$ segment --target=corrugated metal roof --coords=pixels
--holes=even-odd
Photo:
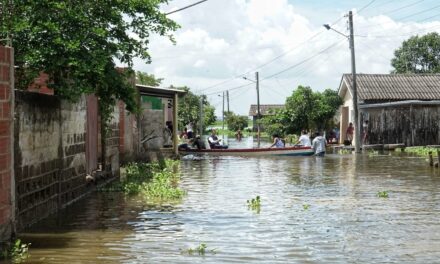
[[[440,100],[440,74],[357,74],[357,83],[358,99],[361,100]],[[351,90],[352,76],[351,74],[344,74],[342,79],[345,79],[349,89]]]
[[[268,115],[270,114],[269,111],[271,109],[280,109],[284,108],[284,105],[282,104],[260,104],[260,114],[264,116],[264,115]],[[256,116],[257,114],[257,105],[255,104],[250,105],[249,116]]]

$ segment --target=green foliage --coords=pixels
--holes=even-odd
[[[203,102],[203,118],[204,126],[206,127],[212,124],[216,121],[215,116],[215,108],[208,103],[207,97],[203,95],[199,96],[192,93],[188,87],[179,87],[186,92],[185,96],[179,100],[179,107],[178,111],[179,119],[179,128],[182,128],[190,122],[193,122],[193,127],[196,131],[200,126],[200,100],[204,101]]]
[[[391,62],[391,63],[394,68],[393,73],[440,73],[440,35],[436,31],[422,36],[414,36],[403,42],[401,47],[394,51],[394,57]]]
[[[226,112],[225,115],[225,121],[227,124],[229,130],[233,131],[242,130],[248,126],[248,119],[250,119],[246,116],[241,116],[237,115],[232,112]]]
[[[261,207],[261,203],[260,196],[256,196],[256,198],[252,198],[251,200],[247,200],[248,209],[250,209],[257,212],[258,214],[260,211]]]
[[[377,194],[378,197],[383,198],[389,198],[389,196],[388,191],[379,191]]]
[[[291,96],[286,99],[285,109],[276,110],[273,115],[266,116],[261,121],[264,126],[266,131],[270,134],[277,134],[281,136],[288,134],[299,134],[302,129],[330,129],[333,125],[332,120],[342,102],[342,100],[334,90],[328,89],[322,92],[313,92],[310,87],[298,86],[297,90],[294,90]]]
[[[418,146],[414,147],[406,147],[404,151],[407,153],[416,154],[414,155],[423,156],[428,156],[430,151],[431,153],[432,151],[433,156],[437,156],[437,150],[439,149],[434,148],[430,148],[423,146]]]
[[[0,252],[0,259],[8,259],[12,260],[13,263],[21,263],[21,262],[26,260],[29,256],[29,249],[30,243],[22,243],[21,239],[17,239],[12,243],[10,244]]]
[[[207,245],[205,243],[201,243],[200,245],[194,248],[188,248],[187,250],[183,251],[181,251],[190,255],[194,255],[196,253],[203,256],[206,254],[207,250]],[[208,251],[214,254],[216,254],[216,250],[214,249],[212,249]]]
[[[310,207],[310,205],[308,204],[303,204],[303,208],[304,210],[308,210]]]
[[[179,161],[169,160],[165,160],[165,168],[161,168],[160,163],[153,163],[149,164],[145,163],[133,163],[129,164],[124,168],[125,172],[125,177],[119,182],[109,186],[100,188],[99,191],[103,192],[106,191],[118,191],[123,192],[127,195],[135,195],[139,194],[150,201],[157,202],[180,199],[185,195],[185,192],[177,186],[180,178],[180,174],[178,169],[179,165]]]
[[[148,50],[149,39],[151,34],[156,34],[167,37],[173,40],[170,34],[178,28],[177,24],[160,11],[160,6],[168,0],[99,1],[47,0],[32,1],[12,1],[13,7],[1,17],[10,23],[0,23],[0,39],[13,36],[12,43],[15,53],[16,77],[16,88],[25,90],[41,72],[48,73],[48,86],[53,89],[58,96],[73,101],[77,100],[82,94],[96,94],[99,99],[99,109],[104,124],[102,132],[106,133],[105,126],[110,119],[113,108],[118,100],[124,101],[128,110],[135,113],[138,109],[135,90],[128,80],[134,75],[131,69],[135,56],[150,62]],[[126,70],[122,71],[115,68],[115,59],[128,66]]]
[[[157,78],[152,74],[145,73],[140,71],[137,71],[136,74],[136,84],[146,85],[155,87],[160,86],[160,85],[163,80],[163,78]]]

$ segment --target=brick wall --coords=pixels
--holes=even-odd
[[[14,212],[11,198],[13,197],[14,185],[12,178],[13,171],[12,170],[13,155],[11,147],[13,143],[12,130],[12,116],[11,112],[12,104],[12,91],[11,87],[12,81],[12,74],[11,70],[12,58],[12,52],[11,48],[0,46],[0,241],[4,241],[10,238],[14,216]]]
[[[86,171],[86,152],[85,148],[86,134],[86,101],[84,97],[74,104],[60,100],[55,96],[23,91],[15,91],[15,114],[14,147],[15,159],[14,163],[17,195],[17,215],[18,229],[28,226],[80,198],[92,189],[87,186],[85,179]]]

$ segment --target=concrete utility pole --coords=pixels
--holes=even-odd
[[[225,92],[222,93],[223,98],[222,111],[222,138],[224,141],[224,118],[225,102]]]
[[[259,88],[259,74],[260,73],[256,72],[256,82],[257,100],[257,136],[258,148],[260,148],[260,122],[259,124],[260,118],[260,105]]]
[[[200,120],[199,124],[200,126],[199,131],[199,135],[202,136],[203,134],[203,128],[204,124],[203,115],[203,103],[204,97],[202,94],[200,97],[200,115],[199,120]]]
[[[355,56],[354,37],[353,22],[353,18],[352,11],[349,11],[349,23],[350,37],[349,37],[351,53],[351,60],[352,76],[352,80],[353,102],[354,114],[355,144],[355,151],[356,153],[360,153],[360,126],[359,122],[358,101],[357,90],[356,73]]]
[[[230,112],[229,103],[229,92],[227,89],[226,93],[227,101],[227,112],[229,113]]]

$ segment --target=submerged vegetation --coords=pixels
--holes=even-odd
[[[256,198],[252,198],[251,200],[247,200],[248,209],[250,209],[257,212],[258,214],[260,211],[261,207],[261,203],[260,196],[256,196]]]
[[[432,152],[433,156],[437,156],[437,150],[439,149],[433,148],[422,146],[418,146],[416,147],[406,147],[404,151],[408,153],[417,154],[415,155],[424,156],[428,156],[429,152]]]
[[[215,254],[216,252],[216,250],[215,249],[207,250],[207,245],[205,243],[201,243],[200,245],[194,248],[189,248],[186,250],[182,251],[182,253],[186,253],[190,255],[194,255],[196,252],[199,255],[205,255],[206,252],[209,252]]]
[[[118,182],[110,186],[101,188],[100,191],[119,191],[123,192],[127,195],[134,195],[139,194],[148,200],[159,201],[180,199],[184,196],[185,192],[177,186],[180,179],[179,166],[179,161],[171,160],[166,160],[165,165],[163,168],[157,163],[131,163],[124,167],[125,171],[125,176]]]
[[[11,243],[11,244],[0,251],[0,260],[5,259],[9,259],[14,263],[21,263],[21,262],[26,260],[29,256],[29,249],[30,243],[22,243],[21,239],[16,239],[15,242]]]
[[[377,194],[378,197],[383,198],[389,198],[389,196],[388,191],[379,191]]]

